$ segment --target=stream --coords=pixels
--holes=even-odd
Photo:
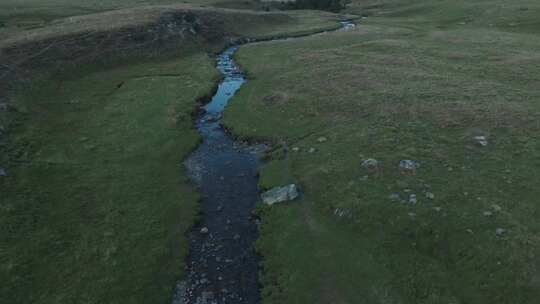
[[[190,250],[186,265],[187,277],[185,281],[178,282],[173,304],[217,304],[227,303],[242,304],[255,304],[260,302],[260,295],[258,278],[259,266],[259,258],[255,250],[255,244],[258,234],[258,219],[252,213],[259,198],[257,183],[257,175],[259,164],[259,154],[265,150],[265,145],[249,145],[235,141],[225,132],[220,123],[221,116],[229,100],[246,81],[245,75],[232,58],[239,46],[232,46],[217,56],[217,67],[223,77],[215,94],[195,121],[195,125],[204,140],[185,162],[188,173],[194,182],[198,185],[201,196],[201,218],[188,235]],[[350,21],[341,21],[341,31],[354,27],[354,23]]]

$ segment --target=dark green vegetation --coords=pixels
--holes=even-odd
[[[0,154],[0,166],[9,175],[0,177],[0,302],[13,303],[166,303],[170,300],[175,281],[183,275],[183,263],[187,248],[184,234],[196,218],[198,195],[185,175],[182,161],[196,146],[200,138],[192,126],[191,114],[199,97],[209,94],[218,76],[211,53],[225,46],[225,38],[258,37],[303,33],[336,26],[336,16],[315,12],[296,12],[289,14],[266,14],[216,10],[193,10],[208,37],[187,38],[176,52],[146,57],[144,48],[139,48],[139,59],[117,58],[110,52],[95,65],[85,57],[98,49],[91,37],[122,37],[131,26],[146,26],[177,7],[122,10],[101,14],[57,20],[44,27],[10,35],[10,42],[0,41],[0,48],[4,45],[16,46],[20,41],[43,51],[33,55],[28,47],[19,47],[24,56],[18,59],[16,51],[8,54],[17,60],[6,60],[6,53],[0,53],[0,62],[7,62],[18,77],[33,74],[32,82],[25,78],[23,86],[9,78],[2,78],[2,86],[9,81],[20,89],[10,91],[10,112],[0,111],[2,143]],[[85,59],[77,66],[56,59],[62,50],[71,51],[71,58],[78,54]],[[63,47],[62,42],[82,37],[80,48]],[[131,46],[132,40],[122,40],[117,46],[119,53]],[[46,73],[42,68],[67,67]],[[40,66],[40,73],[29,73],[34,66]],[[32,64],[33,60],[40,60],[48,65]],[[44,49],[38,44],[50,38]]]
[[[13,101],[19,111],[20,126],[11,133],[9,178],[3,178],[0,185],[2,212],[0,218],[2,229],[2,298],[10,299],[10,303],[136,303],[163,302],[170,297],[174,281],[183,271],[182,260],[187,248],[182,234],[193,222],[196,210],[197,194],[183,175],[182,159],[197,145],[198,135],[191,127],[191,114],[196,98],[212,89],[214,73],[212,59],[201,54],[159,63],[137,64],[103,71],[56,76],[47,80],[35,81],[31,88],[20,94]]]
[[[263,219],[259,248],[264,257],[264,303],[536,303],[540,296],[539,251],[540,113],[540,5],[537,1],[471,0],[357,0],[346,9],[351,13],[368,16],[356,30],[293,40],[241,47],[238,58],[252,79],[237,95],[225,115],[225,123],[239,136],[269,139],[277,144],[260,176],[263,189],[296,181],[305,194],[301,201],[260,209]],[[0,168],[5,168],[9,176],[0,178],[0,299],[9,303],[165,303],[170,297],[175,279],[181,276],[186,244],[182,235],[195,218],[197,195],[184,176],[181,161],[199,141],[189,118],[197,97],[209,93],[216,76],[212,60],[202,52],[221,48],[224,40],[186,45],[176,57],[105,67],[90,64],[37,80],[14,94],[11,102],[16,111],[2,114],[2,135],[8,120],[8,144],[1,147]],[[101,31],[154,22],[166,8],[129,9],[102,15],[92,13],[151,4],[170,4],[176,1],[86,1],[77,5],[70,1],[7,1],[0,3],[0,38],[9,37],[9,44],[59,35]],[[333,27],[335,18],[327,14],[297,11],[286,15],[239,15],[239,11],[227,11],[220,16],[206,15],[227,30],[228,37],[289,35]],[[422,166],[415,172],[401,173],[397,166],[401,159],[416,159]],[[360,165],[369,157],[380,161],[378,169],[368,170]],[[392,201],[392,193],[407,201],[412,193],[417,195],[417,205]],[[237,8],[238,2],[208,2],[203,3]],[[487,147],[480,146],[474,136],[487,137]]]
[[[306,193],[301,201],[260,209],[263,221],[259,250],[264,256],[263,291],[264,303],[536,303],[540,295],[540,226],[537,219],[540,214],[540,132],[540,26],[540,3],[531,1],[357,1],[349,8],[354,13],[371,15],[355,30],[295,40],[251,45],[240,49],[236,58],[252,77],[232,101],[223,119],[236,135],[270,139],[277,144],[270,163],[262,169],[261,184],[268,187],[296,181]],[[422,165],[415,172],[401,173],[397,164],[404,159],[416,160]],[[407,202],[410,194],[417,194],[417,205],[394,201],[389,197],[396,192]],[[380,161],[379,169],[369,171],[360,165],[370,157]],[[489,143],[483,148],[474,136],[485,136]]]

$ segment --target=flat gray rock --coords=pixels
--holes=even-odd
[[[297,188],[295,184],[291,184],[286,186],[280,187],[276,187],[270,190],[263,193],[261,197],[264,203],[268,205],[272,205],[279,202],[290,201],[296,199],[299,195]]]

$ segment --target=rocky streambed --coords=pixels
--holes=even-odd
[[[190,251],[187,263],[187,280],[178,283],[173,304],[247,303],[252,304],[260,302],[258,281],[259,261],[254,245],[257,238],[257,217],[253,215],[255,204],[259,199],[259,193],[257,185],[257,174],[259,163],[258,154],[265,150],[263,145],[250,145],[234,141],[225,131],[220,124],[221,115],[229,100],[246,81],[244,74],[232,58],[239,46],[232,46],[217,56],[217,67],[223,76],[217,91],[196,120],[196,127],[204,141],[185,163],[189,174],[199,187],[202,198],[201,205],[201,218],[189,234]],[[341,28],[345,30],[354,27],[354,22],[344,21]]]

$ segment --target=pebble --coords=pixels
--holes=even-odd
[[[502,236],[506,234],[507,230],[503,228],[497,228],[495,231],[497,236],[501,237]]]
[[[203,234],[207,234],[209,231],[210,230],[206,227],[204,227],[200,229],[200,233]]]
[[[417,198],[416,194],[411,194],[409,197],[409,203],[412,204],[416,204],[417,202]]]
[[[488,142],[486,137],[484,136],[475,136],[474,139],[479,145],[484,147],[488,145]]]
[[[394,193],[389,196],[390,200],[395,201],[400,201],[401,199],[400,195],[398,194],[400,193]]]
[[[484,214],[483,215],[488,217],[493,215],[494,214],[490,211],[486,211],[482,213]]]
[[[499,212],[503,209],[499,206],[500,205],[494,204],[492,205],[491,206],[491,207],[494,211]]]
[[[240,235],[239,234],[235,234],[233,238],[235,240],[239,240],[240,239]]]
[[[325,137],[320,137],[316,140],[320,143],[322,143],[327,141],[327,138]]]
[[[294,152],[299,152],[300,150],[300,148],[298,147],[293,147],[292,150]]]
[[[362,167],[373,170],[373,169],[377,169],[379,165],[379,161],[375,159],[371,158],[367,159],[362,162]]]
[[[0,177],[7,177],[8,175],[5,169],[1,168],[0,169]]]
[[[406,171],[414,171],[420,167],[420,163],[414,160],[401,160],[399,163],[399,168]]]
[[[308,151],[308,153],[315,153],[317,150],[314,148],[310,148]]]
[[[435,195],[434,194],[430,192],[426,192],[426,198],[433,200],[435,197]]]

